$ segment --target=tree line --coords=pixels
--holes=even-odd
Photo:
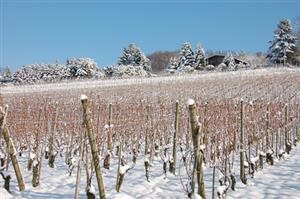
[[[236,58],[243,60],[252,68],[276,65],[300,65],[300,49],[299,45],[300,25],[300,17],[297,21],[298,25],[297,30],[294,34],[290,19],[284,19],[279,22],[274,32],[274,37],[270,44],[268,51],[265,53],[259,52],[255,54],[251,55],[244,52],[224,51],[206,51],[202,45],[197,45],[194,52],[192,46],[189,42],[184,42],[179,50],[175,51],[158,51],[146,56],[138,46],[132,43],[128,47],[124,48],[122,53],[116,65],[104,67],[98,67],[96,62],[89,58],[68,59],[65,65],[56,63],[54,64],[35,64],[25,65],[15,73],[12,73],[9,67],[0,67],[0,82],[17,82],[34,83],[40,81],[57,81],[62,79],[79,78],[93,78],[116,77],[141,76],[152,76],[152,73],[173,73],[178,72],[182,73],[207,70],[218,70],[222,71],[235,70],[248,66],[238,65],[235,61]],[[216,54],[223,55],[224,59],[220,64],[216,66],[212,65],[207,62],[208,57]]]

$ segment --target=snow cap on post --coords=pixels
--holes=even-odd
[[[202,199],[202,198],[199,194],[195,193],[194,196],[195,199]]]
[[[88,99],[89,98],[85,95],[81,95],[80,100],[83,101]]]
[[[188,98],[187,105],[190,106],[191,106],[195,104],[195,101],[194,100],[190,98],[189,100]]]

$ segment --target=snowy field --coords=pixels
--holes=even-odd
[[[268,198],[272,199],[279,198],[283,198],[296,199],[300,198],[300,147],[299,145],[292,150],[291,154],[286,156],[284,160],[276,160],[274,166],[267,166],[256,174],[253,179],[249,179],[248,186],[238,182],[235,191],[228,190],[227,198],[231,199],[246,198],[253,199]],[[126,174],[124,183],[119,194],[115,192],[114,187],[116,179],[116,174],[111,170],[115,170],[116,165],[109,171],[103,171],[107,191],[107,198],[122,199],[132,199],[136,198],[145,199],[153,199],[160,198],[175,199],[186,198],[180,180],[180,173],[175,176],[169,173],[165,176],[162,172],[161,164],[158,160],[154,160],[152,169],[151,182],[146,182],[144,175],[143,161],[138,162],[135,169]],[[58,165],[53,169],[48,167],[45,160],[42,168],[41,183],[40,187],[34,188],[30,185],[32,173],[24,169],[26,166],[24,161],[27,160],[24,156],[20,158],[22,164],[23,172],[27,186],[25,192],[18,192],[15,178],[12,179],[11,184],[12,192],[10,196],[2,187],[0,193],[1,199],[12,198],[30,198],[34,199],[53,198],[57,199],[64,198],[74,198],[75,182],[76,177],[75,172],[70,177],[67,173],[67,165]],[[211,179],[212,169],[205,169],[205,185],[207,192],[207,198],[211,198],[212,181]],[[79,198],[85,198],[84,184],[85,180],[82,176],[80,188],[81,188]],[[63,158],[56,162],[63,163]],[[1,178],[0,183],[4,183]],[[218,184],[216,183],[216,189]]]
[[[269,69],[263,69],[228,72],[219,72],[195,74],[190,74],[175,76],[177,75],[163,77],[141,78],[120,79],[104,80],[82,80],[71,82],[70,81],[66,82],[59,83],[45,84],[29,85],[13,86],[0,87],[2,94],[26,93],[41,92],[47,92],[63,90],[72,90],[100,88],[105,88],[109,87],[111,88],[119,86],[142,85],[149,84],[153,85],[157,85],[167,83],[175,83],[173,84],[188,82],[193,82],[198,80],[203,81],[215,81],[223,79],[227,80],[239,78],[254,77],[261,77],[273,75],[287,74],[291,73],[296,74],[300,73],[300,68],[271,68]]]

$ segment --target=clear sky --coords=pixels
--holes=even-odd
[[[116,63],[124,48],[130,43],[136,43],[146,55],[158,50],[178,50],[183,42],[188,41],[195,47],[197,43],[201,43],[205,49],[216,50],[231,50],[251,52],[266,51],[268,47],[268,41],[272,40],[274,29],[281,18],[288,18],[293,21],[300,16],[300,0],[208,0],[204,1],[188,0],[123,0],[98,0],[1,0],[1,9],[0,66],[11,66],[14,70],[25,64],[36,63],[53,63],[57,60],[64,64],[67,58],[80,57],[90,57],[96,60],[99,66],[104,66]]]

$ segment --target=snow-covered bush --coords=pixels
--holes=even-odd
[[[13,74],[12,78],[12,82],[16,84],[31,84],[39,82],[50,82],[57,81],[63,79],[70,78],[71,76],[70,70],[64,65],[56,64],[33,64],[29,65],[24,66],[19,70]]]
[[[104,72],[100,69],[97,68],[97,64],[93,59],[87,58],[78,58],[76,59],[71,59],[67,60],[67,64],[66,65],[55,63],[57,64],[34,64],[26,65],[12,75],[11,80],[14,84],[29,84],[45,82],[55,82],[66,79],[79,78],[101,78],[105,77]]]
[[[151,73],[145,70],[144,70],[143,66],[122,65],[121,65],[117,65],[119,66],[110,66],[104,69],[105,73],[107,77],[115,77],[126,78],[135,76],[144,77],[148,77],[153,76]]]
[[[250,67],[250,65],[249,64],[245,64],[241,62],[241,63],[235,65],[235,68],[236,70],[241,69],[245,69]]]
[[[93,59],[89,58],[77,58],[73,59],[68,59],[66,65],[70,71],[70,72],[72,76],[77,78],[80,77],[96,77],[100,78],[104,77],[104,73],[103,73],[99,70],[98,70],[96,62]]]
[[[206,67],[205,65],[205,70],[210,71],[215,70],[215,66],[211,65],[207,65]]]
[[[191,65],[186,65],[188,66],[180,67],[178,69],[179,72],[187,73],[191,73],[195,71],[194,67],[190,66]]]
[[[227,70],[227,65],[224,63],[222,63],[220,64],[216,67],[217,72],[218,71],[223,71]]]

